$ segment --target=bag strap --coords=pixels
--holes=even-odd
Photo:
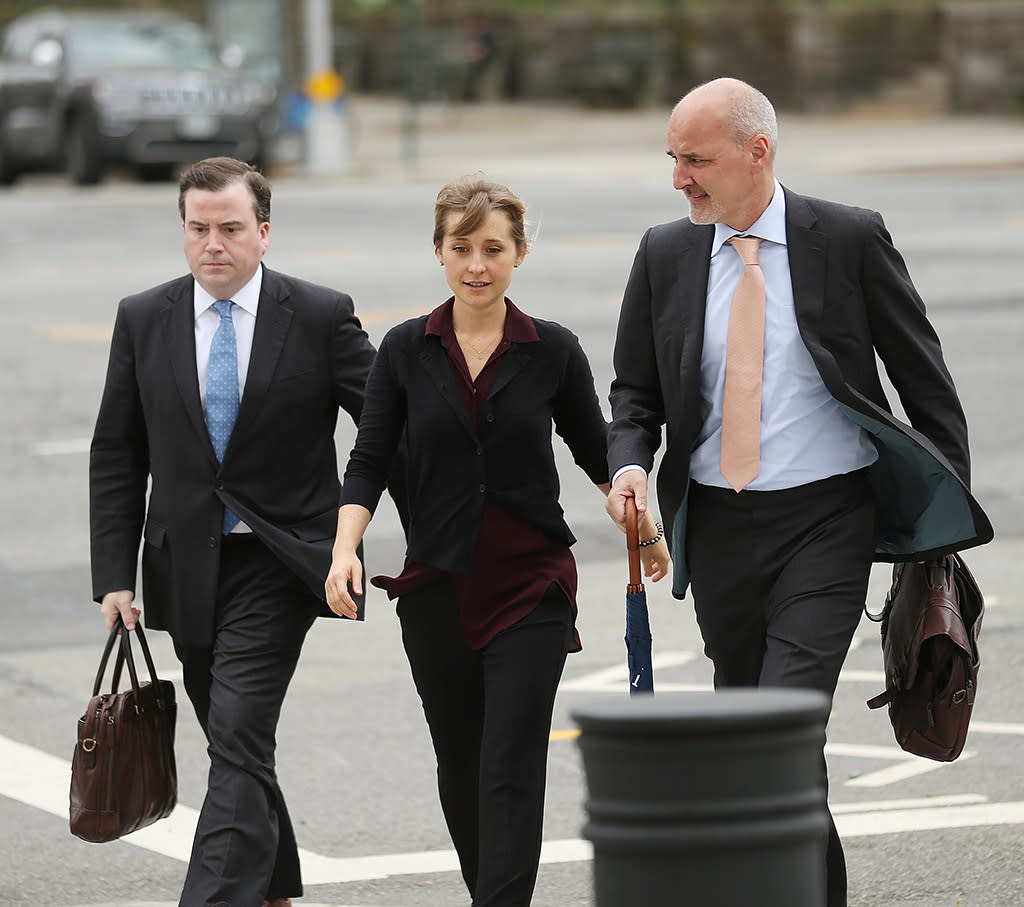
[[[94,684],[93,696],[98,696],[106,668],[115,641],[120,635],[120,645],[112,676],[111,691],[116,694],[123,665],[127,664],[132,689],[137,695],[140,688],[132,649],[131,638],[133,634],[125,629],[122,618],[119,614],[112,628],[102,655],[100,664]],[[158,681],[155,667],[141,621],[137,621],[134,633],[140,644],[153,688],[157,689]]]
[[[627,591],[631,593],[643,592],[639,543],[638,514],[634,498],[625,498],[625,513],[627,548],[629,567],[629,586]]]
[[[99,695],[107,664],[115,642],[123,625],[120,615],[119,615],[109,634],[100,662],[94,683],[92,696]]]
[[[885,622],[890,614],[892,607],[892,603],[899,588],[904,567],[904,563],[894,563],[893,568],[892,581],[883,606],[882,610],[876,613],[870,611],[866,600],[864,604],[863,610],[866,617],[873,622]]]

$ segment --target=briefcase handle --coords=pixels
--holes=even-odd
[[[132,632],[125,630],[122,618],[118,615],[108,637],[94,683],[93,696],[99,695],[107,664],[115,642],[120,636],[120,645],[112,677],[111,692],[116,694],[120,681],[122,666],[127,663],[132,689],[137,694],[140,688],[132,650],[131,639]],[[154,664],[143,629],[141,621],[137,621],[134,635],[138,638],[154,689],[158,688],[158,680]]]
[[[639,542],[638,513],[635,501],[631,496],[625,499],[625,514],[627,549],[629,565],[629,585],[636,588],[628,591],[643,591]]]

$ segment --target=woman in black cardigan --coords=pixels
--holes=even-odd
[[[441,804],[474,907],[528,907],[540,856],[547,749],[554,699],[567,653],[581,648],[575,627],[577,574],[569,546],[575,541],[558,503],[559,485],[551,442],[552,423],[588,476],[607,494],[606,424],[597,399],[589,363],[576,337],[561,325],[525,316],[504,294],[527,249],[523,203],[505,187],[474,179],[446,186],[436,197],[434,247],[454,296],[427,316],[406,321],[385,335],[369,377],[357,439],[347,468],[332,567],[325,586],[329,604],[339,615],[356,616],[348,585],[362,592],[362,573],[356,550],[385,487],[403,431],[408,455],[408,550],[401,576],[373,578],[397,602],[403,641],[434,744]],[[667,574],[669,555],[659,527],[647,516],[645,572],[656,581]]]

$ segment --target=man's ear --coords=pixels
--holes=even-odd
[[[756,134],[750,141],[750,145],[752,161],[756,168],[761,169],[771,162],[770,144],[766,136],[762,134]]]

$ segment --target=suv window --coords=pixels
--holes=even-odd
[[[68,32],[68,55],[73,65],[84,68],[98,67],[124,69],[147,67],[191,68],[212,68],[218,64],[216,53],[200,27],[192,23],[136,23],[107,21],[102,23],[82,22]]]

